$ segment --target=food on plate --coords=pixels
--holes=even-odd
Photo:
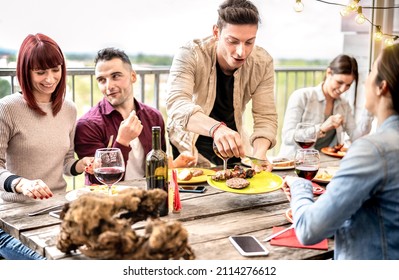
[[[195,177],[200,176],[204,174],[204,171],[200,169],[191,169],[191,172],[194,178]]]
[[[272,160],[273,167],[289,167],[294,166],[294,160],[288,159],[290,158],[286,158],[282,157],[284,158],[276,158]]]
[[[196,177],[204,175],[204,171],[200,169],[192,169],[186,168],[179,171],[177,177],[179,181],[188,181],[192,179],[194,177]]]
[[[190,169],[184,169],[178,172],[178,177],[177,175],[178,180],[182,181],[186,181],[190,180],[193,176],[193,174]]]
[[[238,177],[234,178],[231,178],[227,180],[226,179],[226,184],[229,188],[238,189],[242,189],[248,187],[250,184],[250,182],[243,178]]]
[[[326,151],[330,153],[336,153],[341,155],[345,155],[348,149],[348,148],[343,146],[343,144],[339,144],[341,145],[336,145],[333,147],[328,147],[324,148],[325,150]]]
[[[321,169],[323,170],[318,170],[320,171],[316,174],[315,179],[326,181],[327,181],[331,180],[334,174],[330,173],[327,169]]]
[[[241,178],[243,179],[248,178],[252,178],[256,173],[254,169],[250,168],[246,169],[238,165],[235,165],[233,169],[231,171],[230,169],[218,171],[210,178],[215,181],[224,181],[233,178]]]

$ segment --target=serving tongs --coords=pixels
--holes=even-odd
[[[45,208],[43,208],[42,209],[32,212],[28,213],[28,216],[34,216],[42,214],[49,213],[51,211],[60,209],[65,205],[63,204],[59,205],[50,206]]]

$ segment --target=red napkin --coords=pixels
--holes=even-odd
[[[170,187],[172,191],[173,196],[172,200],[168,201],[173,203],[173,212],[177,213],[181,211],[182,206],[181,205],[180,197],[179,188],[177,180],[177,172],[176,170],[172,170],[172,177],[170,181]]]
[[[295,233],[295,229],[291,229],[286,232],[274,238],[270,241],[270,245],[278,246],[282,246],[298,248],[306,248],[313,249],[328,250],[328,243],[327,239],[325,239],[319,243],[312,245],[302,245],[297,238]],[[284,229],[284,227],[273,227],[273,234],[279,231]]]

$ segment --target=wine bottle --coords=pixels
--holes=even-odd
[[[146,159],[146,175],[147,189],[149,190],[158,188],[163,190],[168,193],[168,159],[167,155],[161,148],[161,130],[159,126],[153,126],[152,129],[152,150],[147,154]],[[168,203],[168,195],[160,206],[159,209],[159,216],[166,216],[169,210]]]

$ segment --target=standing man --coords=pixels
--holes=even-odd
[[[145,159],[147,154],[152,148],[152,126],[161,126],[162,149],[166,152],[165,130],[163,117],[159,111],[134,99],[133,85],[136,81],[136,74],[132,67],[129,57],[123,51],[113,48],[106,48],[99,51],[95,59],[95,75],[100,90],[104,97],[96,106],[92,108],[78,120],[76,129],[75,140],[75,150],[80,158],[87,155],[94,156],[96,149],[105,148],[113,135],[114,136],[112,146],[121,149],[126,165],[126,170],[123,181],[136,178],[143,178],[145,175]],[[86,184],[99,183],[94,176],[86,172]],[[183,161],[187,164],[192,158],[185,157]]]
[[[210,162],[220,165],[222,161],[215,154],[212,146],[214,142],[222,155],[231,158],[229,163],[237,162],[249,152],[249,145],[253,148],[252,155],[257,158],[267,160],[266,152],[276,144],[277,116],[274,99],[274,67],[272,57],[263,49],[255,44],[260,19],[258,11],[252,2],[245,0],[228,0],[221,4],[218,11],[219,15],[217,24],[213,26],[213,35],[204,39],[193,40],[181,48],[174,58],[168,81],[168,92],[167,105],[168,123],[167,127],[174,156],[185,151],[189,151],[195,155],[199,163]],[[243,115],[247,103],[252,99],[252,114],[254,122],[252,134],[247,138],[244,127],[248,125],[243,122]],[[268,161],[264,168],[269,171],[273,168]]]

